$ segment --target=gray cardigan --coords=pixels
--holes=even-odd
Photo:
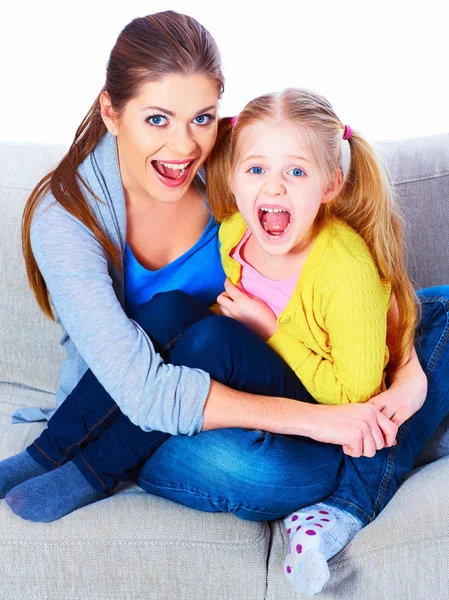
[[[154,429],[173,434],[193,435],[201,430],[203,421],[203,410],[210,386],[210,376],[201,370],[165,364],[155,351],[149,338],[139,325],[127,317],[124,311],[124,282],[122,273],[108,260],[97,239],[89,229],[71,215],[48,194],[36,211],[31,230],[31,241],[34,255],[48,288],[58,321],[62,329],[61,343],[67,353],[61,368],[59,387],[56,394],[56,405],[60,405],[89,367],[123,412],[131,421],[147,431]],[[99,223],[110,239],[123,253],[126,240],[126,211],[124,194],[119,171],[115,137],[107,132],[94,150],[80,166],[78,171],[89,187],[104,203],[99,203],[84,189],[85,196]],[[29,421],[49,418],[54,411],[45,411],[37,408],[17,410],[12,421]]]

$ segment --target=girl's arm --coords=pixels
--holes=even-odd
[[[399,427],[423,405],[427,394],[427,378],[420,364],[415,348],[412,349],[409,359],[405,365],[393,372],[389,373],[390,386],[388,390],[372,398],[370,402]],[[390,348],[399,339],[398,324],[398,312],[396,300],[393,294],[387,321],[388,332],[387,337],[387,342]]]

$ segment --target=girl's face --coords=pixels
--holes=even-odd
[[[266,121],[247,127],[240,135],[237,151],[237,160],[231,175],[231,188],[236,199],[237,205],[252,233],[265,251],[272,255],[284,255],[295,249],[300,250],[309,239],[308,234],[316,217],[321,204],[329,201],[335,197],[339,188],[339,176],[331,184],[331,188],[326,190],[323,175],[319,170],[308,147],[301,139],[300,130],[290,123],[278,124]]]
[[[143,85],[138,95],[129,101],[119,119],[115,119],[107,96],[102,97],[103,117],[108,128],[116,135],[121,176],[124,188],[131,195],[142,195],[163,203],[174,203],[181,199],[189,188],[195,175],[203,164],[215,143],[217,131],[217,113],[218,91],[216,83],[202,75],[196,74],[190,76],[170,75],[157,82],[150,82]]]

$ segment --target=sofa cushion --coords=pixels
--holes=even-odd
[[[21,216],[27,199],[33,188],[42,177],[57,164],[64,152],[64,148],[59,146],[33,144],[0,144],[0,208],[2,216],[0,220],[0,263],[2,267],[2,282],[0,288],[0,381],[19,383],[42,390],[54,392],[57,386],[60,364],[64,354],[58,343],[61,334],[59,326],[43,316],[28,285],[23,255],[21,249]]]
[[[262,600],[265,596],[269,529],[266,523],[243,521],[230,514],[200,512],[148,494],[133,485],[124,486],[108,499],[86,507],[50,524],[31,523],[16,516],[4,502],[0,502],[0,599],[11,600],[46,600],[53,598],[68,600],[160,600],[213,598],[227,600],[238,597],[247,600]],[[31,443],[44,427],[44,423],[24,424],[10,424],[10,415],[17,407],[37,405],[50,406],[52,395],[13,385],[0,384],[0,460],[22,450]]]
[[[380,143],[375,146],[383,158],[394,186],[399,206],[404,218],[407,255],[407,270],[416,288],[430,287],[449,283],[449,237],[448,233],[449,213],[449,133]]]

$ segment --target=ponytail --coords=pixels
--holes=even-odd
[[[392,189],[385,171],[374,150],[360,134],[353,131],[349,139],[351,158],[348,172],[342,188],[337,196],[327,207],[330,212],[350,225],[365,241],[372,255],[382,279],[390,283],[397,303],[399,323],[398,329],[400,334],[390,349],[391,356],[389,366],[393,371],[401,366],[407,361],[413,346],[414,334],[418,319],[418,304],[414,290],[406,271],[404,252],[404,242],[402,220],[397,209]]]

